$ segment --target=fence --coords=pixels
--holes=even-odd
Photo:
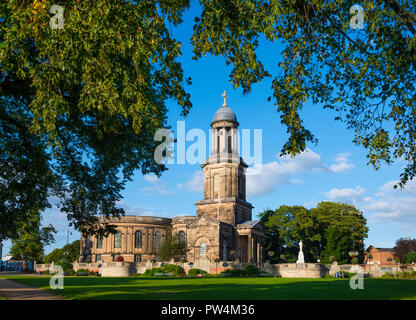
[[[0,259],[0,271],[23,271],[23,261],[1,261]],[[27,264],[28,270],[29,271],[33,271],[34,269],[34,265],[33,261],[28,261],[28,266]]]

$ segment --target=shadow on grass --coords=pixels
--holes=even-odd
[[[38,287],[49,290],[68,299],[102,299],[127,300],[131,299],[172,300],[180,299],[193,300],[226,300],[247,299],[254,300],[258,299],[273,300],[288,299],[323,300],[334,299],[348,300],[369,299],[375,300],[384,299],[416,299],[416,281],[412,280],[378,279],[364,279],[364,290],[350,290],[349,279],[300,279],[278,278],[149,278],[131,277],[127,278],[75,277],[64,277],[64,290],[51,290],[49,286],[49,278],[39,277],[9,277],[9,279],[29,286]]]

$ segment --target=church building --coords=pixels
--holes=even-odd
[[[107,219],[106,222],[116,226],[117,232],[106,237],[95,236],[89,237],[81,236],[80,262],[115,261],[120,254],[126,262],[143,262],[151,260],[158,260],[158,248],[169,234],[178,234],[180,241],[184,241],[187,247],[186,262],[192,262],[203,260],[237,261],[244,262],[262,263],[264,255],[263,249],[265,229],[263,223],[259,220],[252,220],[252,205],[246,201],[246,171],[248,167],[239,155],[237,141],[239,124],[235,114],[227,104],[224,92],[224,104],[217,110],[211,123],[212,131],[212,142],[210,155],[202,166],[204,179],[204,198],[196,203],[196,216],[179,216],[172,218],[141,216],[125,216],[118,218]]]

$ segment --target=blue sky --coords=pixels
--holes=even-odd
[[[378,171],[367,165],[366,151],[352,143],[353,133],[346,130],[345,124],[334,121],[335,113],[308,102],[302,113],[305,126],[313,132],[319,140],[318,145],[309,145],[307,152],[295,158],[279,158],[279,153],[287,138],[286,129],[282,124],[273,102],[268,102],[267,98],[272,95],[271,78],[253,86],[253,91],[244,97],[241,89],[234,89],[227,79],[231,69],[225,65],[223,58],[208,56],[196,61],[192,60],[192,50],[190,39],[195,11],[188,11],[185,15],[184,23],[173,31],[173,35],[182,42],[182,59],[185,77],[191,76],[193,84],[188,89],[194,107],[186,118],[181,118],[179,107],[171,101],[166,102],[169,110],[168,123],[176,131],[177,121],[185,120],[186,131],[195,128],[203,129],[207,135],[213,115],[223,102],[222,91],[227,90],[228,104],[236,114],[241,128],[248,129],[262,129],[262,152],[263,168],[261,174],[249,176],[247,184],[247,200],[253,204],[253,219],[260,212],[268,208],[274,209],[282,205],[302,205],[309,208],[324,200],[353,203],[361,210],[367,219],[370,230],[364,245],[374,245],[380,247],[392,247],[398,238],[407,237],[408,231],[412,237],[416,237],[416,183],[410,182],[405,190],[393,190],[393,184],[398,178],[405,163],[399,161],[390,166],[384,166]],[[172,217],[185,214],[192,215],[196,214],[195,202],[202,199],[202,170],[199,164],[174,164],[168,166],[169,170],[159,179],[136,172],[133,181],[128,183],[123,193],[124,199],[119,203],[129,215],[150,215]],[[56,207],[44,212],[44,224],[52,223],[58,230],[55,244],[46,248],[47,253],[56,247],[66,245],[68,226],[66,218]],[[277,74],[280,56],[281,46],[262,41],[257,53],[271,74]],[[69,242],[79,239],[79,233],[72,230]],[[5,242],[3,255],[7,253],[11,243]],[[188,147],[193,142],[187,142]]]

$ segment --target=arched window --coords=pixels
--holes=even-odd
[[[160,247],[161,243],[161,233],[158,231],[156,231],[155,234],[155,244],[157,250]]]
[[[180,231],[179,234],[179,243],[182,245],[186,244],[185,243],[185,233],[184,231]]]
[[[97,249],[101,249],[103,245],[103,236],[102,234],[98,234],[97,237]]]
[[[117,232],[114,236],[114,248],[121,248],[121,245],[122,235],[121,231],[117,231]]]
[[[138,229],[135,233],[135,248],[142,248],[142,232],[139,230]]]
[[[206,256],[206,243],[204,242],[200,244],[199,252],[200,256]]]

